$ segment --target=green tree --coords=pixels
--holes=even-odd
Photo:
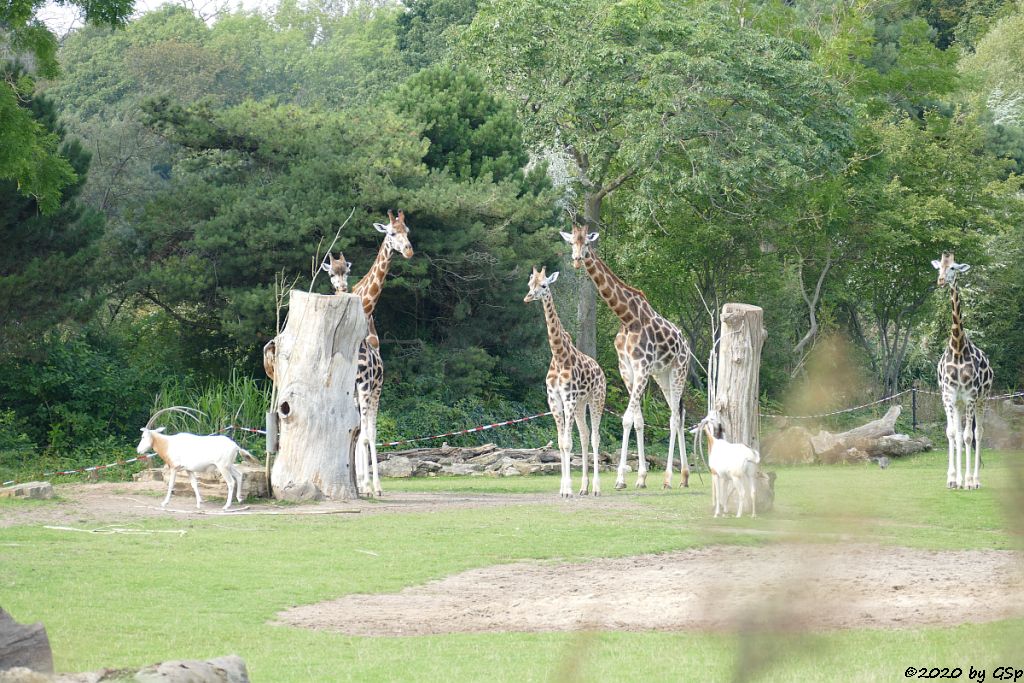
[[[42,215],[36,200],[25,196],[12,180],[0,180],[0,232],[5,246],[0,253],[0,346],[8,354],[24,354],[31,350],[36,339],[59,323],[69,320],[87,320],[95,307],[93,263],[97,256],[97,242],[103,231],[103,216],[79,204],[77,197],[89,166],[89,156],[77,141],[62,142],[64,133],[58,124],[54,104],[46,96],[37,96],[20,100],[19,107],[57,146],[57,158],[71,170],[77,182],[64,185],[52,199],[57,205]]]
[[[755,206],[818,173],[836,169],[849,134],[842,94],[800,46],[745,26],[712,5],[642,0],[614,3],[596,0],[571,5],[551,0],[504,0],[482,7],[462,37],[460,57],[480,70],[495,88],[512,94],[531,143],[568,159],[584,221],[597,225],[602,219],[603,201],[628,182],[630,192],[622,204],[629,221],[673,223],[679,231],[720,211],[752,217]],[[580,348],[595,353],[593,290],[587,285],[579,301]]]
[[[487,177],[499,181],[522,172],[530,158],[522,143],[510,143],[522,140],[522,130],[512,106],[488,93],[482,80],[464,67],[437,66],[420,71],[399,88],[394,98],[396,109],[423,126],[423,134],[431,143],[423,162],[431,169],[443,170],[460,179]]]
[[[31,97],[35,86],[33,77],[20,69],[5,68],[0,91],[0,180],[12,180],[23,195],[35,198],[42,212],[52,212],[59,206],[61,190],[76,180],[74,170],[58,151],[58,138],[30,115],[20,102]],[[56,37],[36,16],[44,0],[11,0],[0,5],[0,54],[29,58],[39,76],[51,78],[58,74]],[[87,23],[116,26],[123,24],[132,9],[132,0],[69,0],[66,4],[75,5],[83,11]]]
[[[477,0],[411,0],[404,3],[406,9],[398,18],[398,46],[405,61],[415,68],[423,68],[446,60],[450,53],[452,42],[462,28],[470,24],[477,11]]]
[[[867,351],[887,395],[899,389],[902,370],[913,332],[936,281],[930,261],[944,250],[956,250],[957,257],[968,263],[984,262],[984,237],[1004,233],[1021,215],[1020,178],[1002,180],[1006,163],[985,152],[985,133],[974,118],[963,114],[949,118],[933,113],[926,116],[924,125],[913,119],[893,123],[877,121],[867,131],[860,147],[866,159],[854,169],[848,200],[854,210],[851,221],[861,238],[855,246],[857,267],[849,269],[843,306],[853,338]]]

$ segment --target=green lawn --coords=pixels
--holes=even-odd
[[[72,671],[145,664],[172,658],[206,658],[234,652],[245,658],[253,681],[417,680],[731,680],[737,672],[754,672],[756,680],[901,680],[907,667],[945,667],[986,667],[1024,664],[1017,648],[1024,621],[909,631],[851,631],[793,639],[678,633],[496,634],[392,638],[356,638],[268,624],[279,610],[355,592],[389,592],[474,567],[525,559],[580,559],[661,552],[714,543],[762,543],[791,536],[826,541],[841,537],[924,548],[1014,548],[1019,546],[1021,453],[987,453],[980,492],[946,491],[944,453],[932,453],[881,470],[874,466],[778,467],[777,511],[756,520],[710,519],[707,475],[686,490],[613,491],[614,474],[603,473],[604,494],[611,502],[625,497],[636,505],[602,507],[557,500],[557,477],[385,480],[385,492],[551,493],[551,502],[418,513],[268,517],[164,518],[132,522],[139,529],[187,529],[186,535],[87,535],[20,525],[0,530],[0,604],[22,622],[42,621],[47,626],[58,670]],[[0,515],[16,514],[31,501],[0,504]],[[652,472],[647,481],[660,486],[661,477]]]

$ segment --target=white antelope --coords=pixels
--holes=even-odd
[[[191,485],[195,493],[197,509],[201,509],[202,500],[199,491],[196,473],[208,471],[214,468],[220,471],[227,484],[227,501],[223,509],[229,509],[233,495],[241,503],[242,476],[234,464],[239,452],[251,463],[259,465],[259,461],[229,437],[222,435],[200,435],[184,432],[166,436],[163,427],[152,429],[153,422],[160,414],[170,411],[180,412],[196,419],[193,410],[177,406],[160,410],[152,416],[145,427],[141,428],[142,436],[136,450],[141,455],[151,449],[161,458],[169,470],[167,495],[160,506],[166,507],[171,497],[178,469],[183,469],[188,472]]]
[[[695,442],[702,431],[708,441],[708,464],[712,479],[712,499],[715,518],[726,511],[726,503],[730,483],[737,488],[737,518],[742,517],[745,499],[749,492],[751,507],[751,517],[756,517],[756,481],[760,457],[758,452],[743,444],[730,443],[724,439],[722,425],[712,413],[690,431],[695,434]]]

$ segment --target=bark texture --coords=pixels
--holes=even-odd
[[[279,421],[278,454],[271,471],[272,490],[276,498],[289,500],[344,499],[356,497],[352,468],[354,443],[359,424],[359,415],[354,396],[358,346],[367,334],[367,324],[360,297],[351,294],[323,295],[291,290],[288,319],[283,332],[265,347],[265,364],[275,383],[275,409]]]
[[[767,333],[763,325],[763,310],[757,306],[735,303],[726,303],[721,312],[721,330],[714,406],[722,422],[727,440],[736,443],[741,443],[759,451],[759,414],[758,405],[761,350]]]

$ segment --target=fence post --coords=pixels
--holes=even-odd
[[[917,398],[918,382],[916,379],[912,385],[911,391],[912,395],[912,431],[917,431]]]

